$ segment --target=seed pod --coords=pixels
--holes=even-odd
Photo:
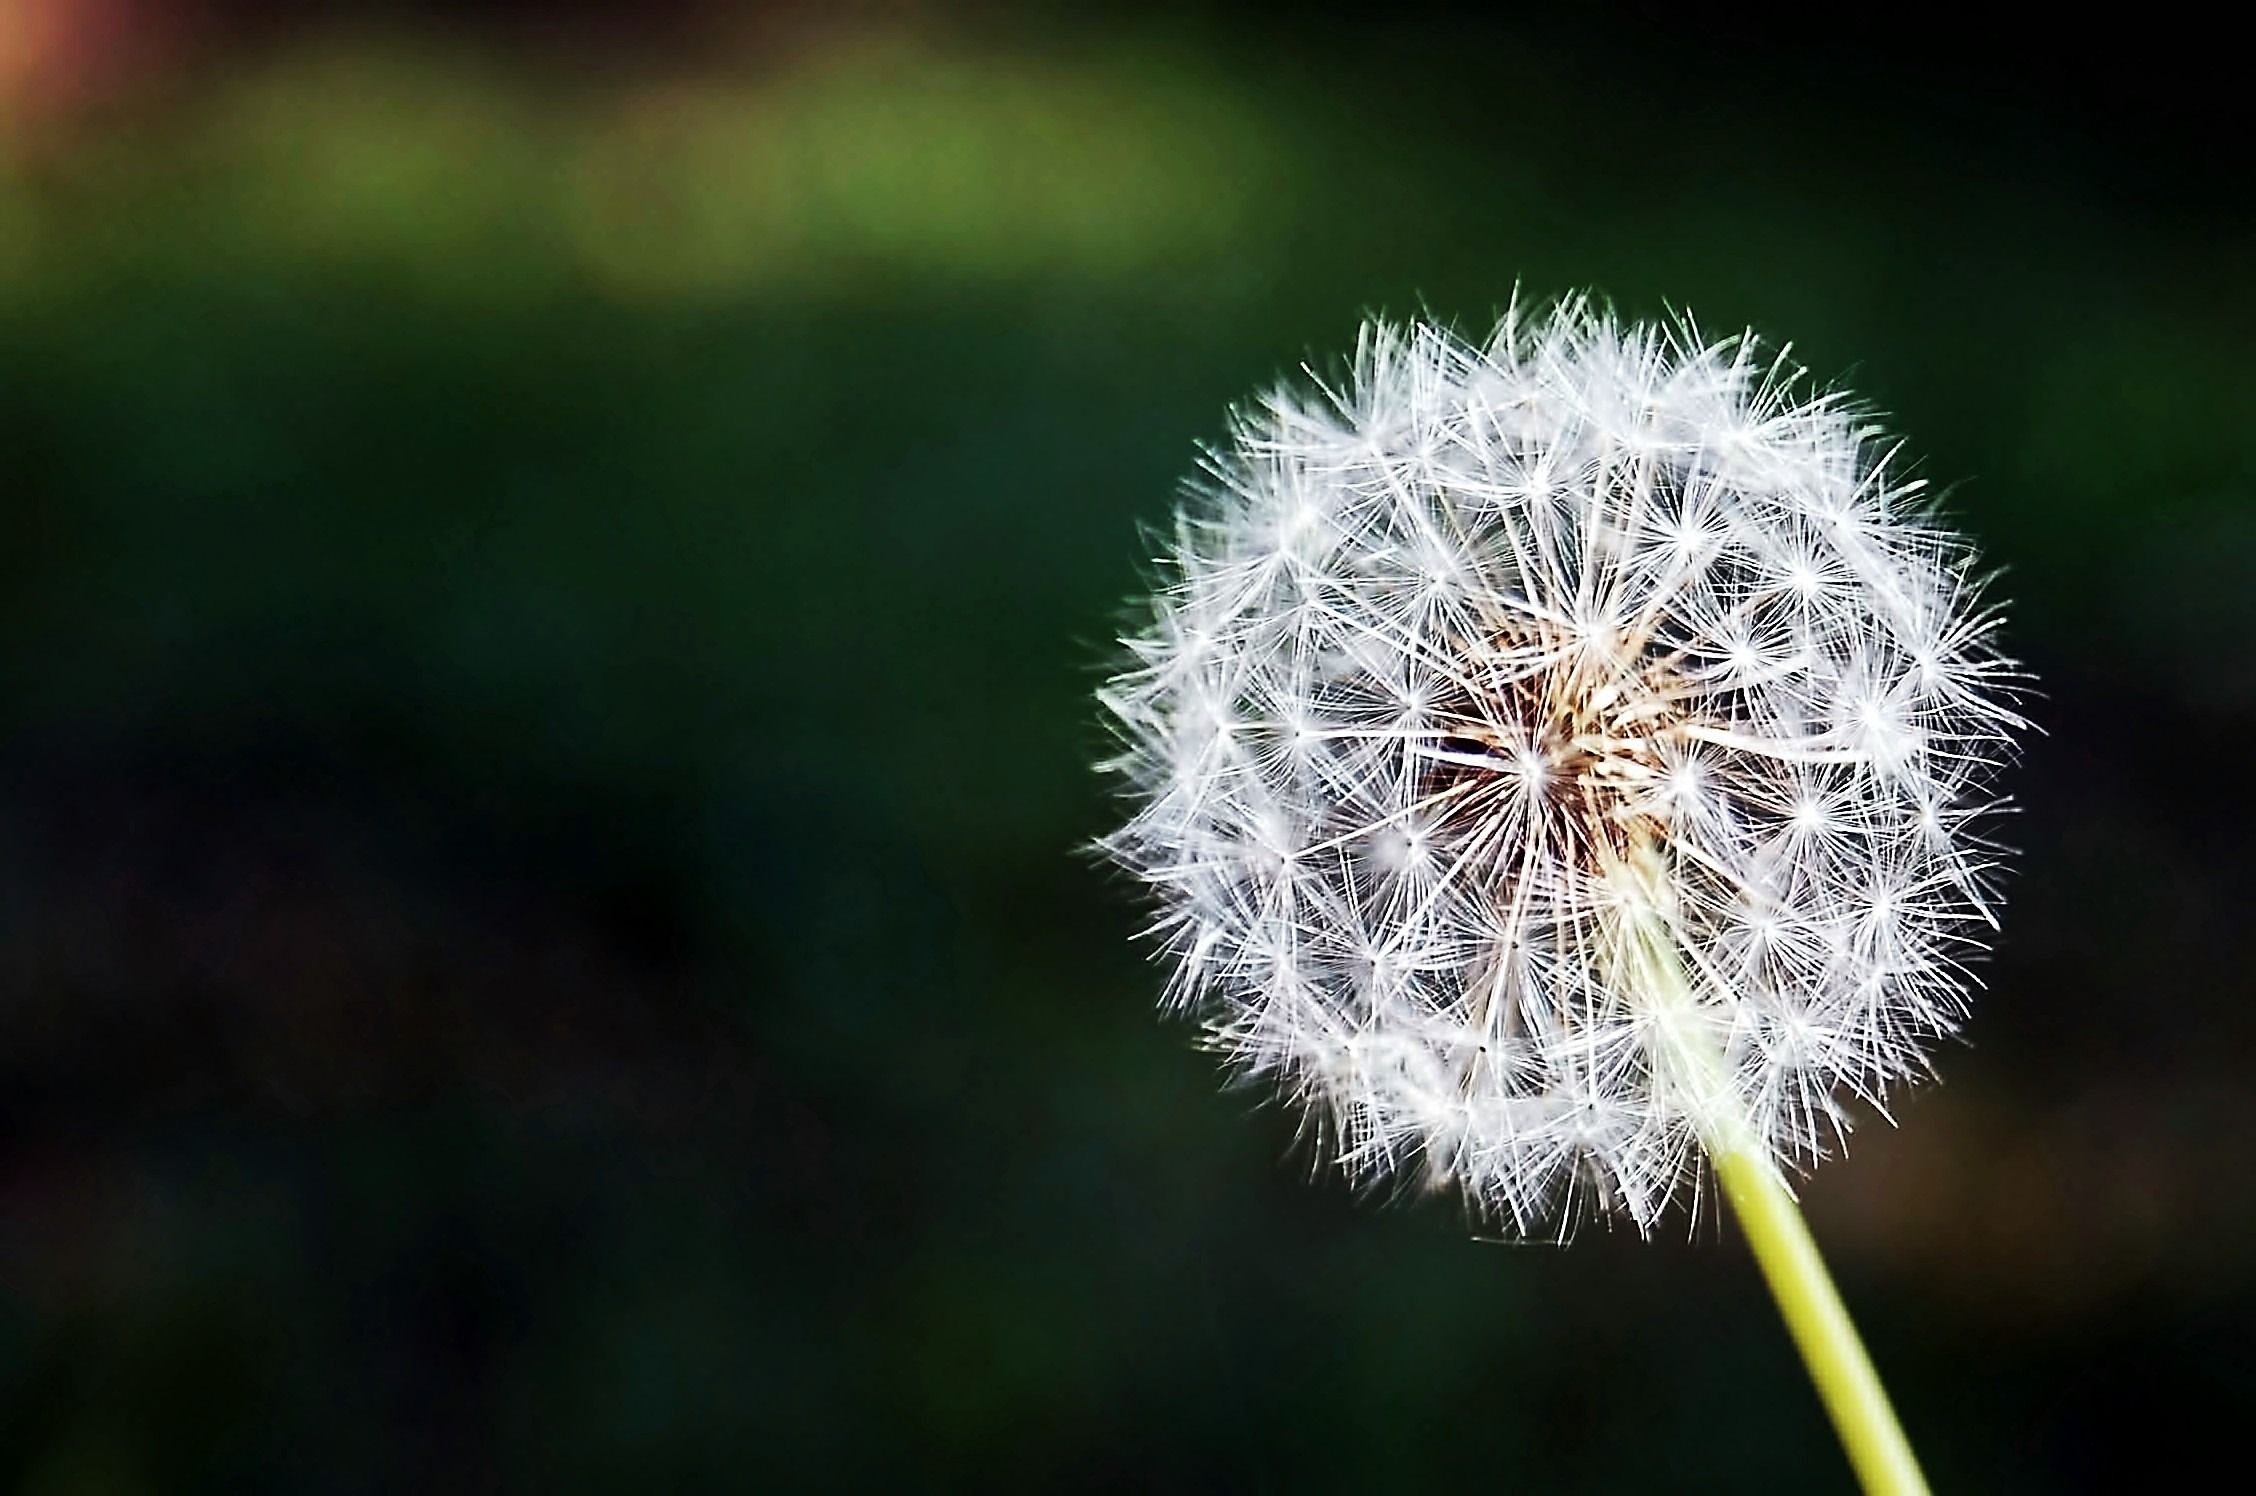
[[[1880,1106],[1963,1016],[1969,959],[1992,927],[1998,854],[1978,833],[2017,729],[2017,670],[1997,652],[1968,547],[1931,517],[1874,424],[1840,396],[1796,394],[1797,372],[1743,338],[1704,344],[1690,328],[1631,327],[1577,299],[1534,319],[1511,313],[1482,345],[1430,324],[1367,324],[1343,378],[1279,389],[1244,411],[1186,491],[1153,600],[1102,695],[1132,816],[1102,847],[1153,892],[1170,1007],[1189,1012],[1236,1071],[1267,1079],[1302,1107],[1342,1166],[1359,1181],[1420,1175],[1461,1191],[1478,1215],[1514,1235],[1560,1234],[1593,1208],[1650,1229],[1697,1170],[1706,1117],[1656,1033],[1689,1022],[1705,1036],[1739,1125],[1779,1162],[1806,1168],[1846,1131],[1852,1097]],[[1620,955],[1659,930],[1691,1006],[1661,1016]]]

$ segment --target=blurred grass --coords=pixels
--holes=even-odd
[[[1055,579],[1046,612],[1084,602],[1125,516],[1152,512],[1219,403],[1311,352],[1343,343],[1353,313],[1425,307],[1476,323],[1509,296],[1595,284],[1639,314],[1689,306],[1713,332],[1751,323],[1898,413],[1999,555],[2020,559],[2033,630],[2074,629],[2097,568],[2152,543],[2157,521],[2211,523],[2248,503],[2250,461],[2229,435],[2253,390],[2246,298],[2232,295],[2246,236],[2125,217],[2041,142],[1875,129],[1861,114],[1797,118],[1750,100],[1704,100],[1696,112],[1627,86],[1592,100],[1576,58],[1528,57],[1505,88],[1461,90],[1436,58],[1424,109],[1395,117],[1303,57],[1235,73],[1180,46],[979,53],[904,34],[845,36],[785,57],[673,76],[564,80],[407,37],[312,46],[263,62],[144,122],[70,149],[20,157],[0,183],[0,304],[7,306],[17,384],[57,396],[130,365],[153,439],[116,455],[162,467],[120,479],[125,501],[170,508],[189,526],[251,538],[192,506],[158,506],[151,489],[249,506],[283,479],[288,444],[334,449],[275,420],[274,398],[333,399],[328,418],[368,445],[385,423],[436,441],[477,418],[457,390],[507,401],[500,418],[610,432],[608,484],[564,485],[570,501],[633,520],[652,539],[696,502],[706,525],[848,556],[787,501],[808,488],[858,494],[894,521],[961,528],[1003,522],[1035,552],[950,553],[956,583],[1009,566],[1015,586]],[[257,526],[279,548],[203,574],[324,594],[349,579],[398,599],[404,571],[380,574],[330,521],[351,514],[404,568],[429,567],[427,534],[509,501],[468,471],[411,494],[343,496]],[[922,491],[824,470],[886,452],[940,463]],[[908,603],[950,579],[897,563],[871,589]],[[1135,462],[1099,515],[1064,497]],[[303,389],[305,370],[399,387],[352,394]],[[2152,618],[2112,618],[2088,642],[2169,634]],[[876,446],[826,451],[820,432],[865,426]],[[633,420],[667,421],[669,443],[637,443]],[[455,439],[491,453],[502,432],[456,430]],[[745,609],[717,604],[711,622],[741,628]],[[1404,61],[1381,53],[1364,70],[1382,78]]]
[[[1228,401],[1345,342],[1366,307],[1485,320],[1504,299],[1594,285],[1640,316],[1690,306],[1717,333],[1751,324],[1892,410],[1990,558],[2010,563],[2016,641],[2069,693],[2130,679],[2230,707],[2246,672],[2198,653],[2245,630],[2250,503],[2247,226],[2227,215],[2151,212],[2063,145],[1970,112],[1830,97],[1822,80],[1752,95],[1639,76],[1555,46],[1120,34],[1025,45],[850,30],[796,49],[573,72],[406,34],[324,40],[219,70],[161,106],[71,139],[16,143],[0,168],[0,428],[12,534],[0,548],[0,724],[10,745],[7,1087],[16,1124],[0,1352],[12,1475],[31,1489],[327,1488],[902,1478],[1006,1484],[1433,1485],[1475,1466],[1539,1488],[1827,1483],[1836,1455],[1738,1258],[1596,1239],[1566,1254],[1469,1251],[1446,1207],[1378,1217],[1279,1164],[1291,1135],[1152,1022],[1129,909],[1071,851],[1105,823],[1086,697],[1151,524]],[[2076,1247],[2029,1235],[1988,1256],[1903,1247],[1874,1226],[1858,1300],[1941,1485],[2045,1489],[2084,1459],[2030,1403],[2090,1315],[2134,1350],[2179,1333],[2131,1247],[2009,1337],[1901,1266],[1984,1263],[1974,1299]],[[2088,920],[2134,827],[2087,817],[2030,892],[2039,931]],[[2184,934],[2182,902],[2130,920],[2102,980],[2135,980],[2141,951]],[[223,1017],[209,1042],[171,1010],[181,966]],[[1860,1150],[1812,1191],[1884,1186]],[[2195,1358],[2179,1414],[2228,1400]],[[2012,1060],[1951,1064],[1977,1087],[2012,1081]],[[2203,1281],[2240,1294],[2240,1258]]]
[[[1109,48],[1101,58],[981,55],[903,34],[848,32],[785,56],[654,77],[572,79],[528,71],[409,34],[306,46],[200,91],[192,102],[16,181],[8,251],[19,296],[65,277],[175,264],[378,278],[429,296],[504,303],[570,286],[655,303],[849,293],[889,276],[941,285],[1048,274],[1111,280],[1224,254],[1276,208],[1291,166],[1274,125],[1192,57]]]

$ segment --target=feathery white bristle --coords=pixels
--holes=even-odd
[[[1747,337],[1709,345],[1570,301],[1540,319],[1510,314],[1484,346],[1431,324],[1368,324],[1338,385],[1280,389],[1240,415],[1179,514],[1160,592],[1100,699],[1116,725],[1133,818],[1102,845],[1156,893],[1158,935],[1176,965],[1166,1001],[1195,1015],[1234,1067],[1272,1080],[1309,1110],[1352,1175],[1376,1180],[1417,1164],[1507,1231],[1545,1235],[1595,1207],[1649,1229],[1698,1166],[1699,1120],[1655,1052],[1653,1011],[1609,972],[1628,862],[1650,854],[1664,873],[1666,923],[1745,1116],[1779,1161],[1806,1166],[1846,1129],[1845,1097],[1880,1101],[1962,1017],[1966,960],[1992,925],[1997,851],[1974,834],[2022,718],[1965,543],[1929,519],[1867,416],[1836,397],[1797,397],[1793,372]]]

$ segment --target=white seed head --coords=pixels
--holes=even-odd
[[[1157,937],[1174,966],[1165,1002],[1193,1014],[1236,1070],[1269,1079],[1302,1107],[1351,1176],[1374,1181],[1417,1169],[1514,1235],[1561,1234],[1589,1210],[1622,1214],[1646,1232],[1697,1172],[1711,1119],[1664,1054],[1656,1032],[1696,1015],[1741,1125],[1780,1162],[1806,1168],[1845,1132],[1852,1097],[1877,1105],[1963,1016],[1967,959],[1994,923],[1996,850],[1976,835],[2017,729],[2017,670],[1997,652],[1967,546],[1929,517],[1875,426],[1842,398],[1796,394],[1798,373],[1745,338],[1703,344],[1690,327],[1627,326],[1579,299],[1534,318],[1512,311],[1483,345],[1431,324],[1367,324],[1343,378],[1278,390],[1242,412],[1188,491],[1149,613],[1103,692],[1134,814],[1102,847],[1155,893]],[[1624,930],[1665,929],[1693,1007],[1665,1014],[1621,973]]]

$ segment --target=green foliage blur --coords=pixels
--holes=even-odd
[[[1079,28],[946,24],[925,13],[827,26],[760,24],[686,46],[539,48],[424,22],[211,46],[81,114],[0,98],[0,1479],[24,1492],[733,1489],[1839,1490],[1848,1474],[1738,1241],[1712,1215],[1653,1245],[1594,1228],[1565,1252],[1476,1242],[1450,1200],[1362,1201],[1311,1169],[1292,1126],[1155,1016],[1133,898],[1078,850],[1109,823],[1090,693],[1179,481],[1233,399],[1345,348],[1367,309],[1486,322],[1507,300],[1595,287],[1629,313],[1756,330],[1886,409],[2005,580],[2014,645],[2046,683],[2012,834],[2024,863],[1967,1048],[1808,1186],[1811,1213],[1940,1490],[2106,1490],[2223,1440],[2256,1387],[2249,833],[2235,781],[2256,716],[2251,216],[2222,183],[2156,178],[2125,142],[1978,96],[1886,94],[1847,72],[1763,83],[1573,33],[1236,25],[1210,15]]]

